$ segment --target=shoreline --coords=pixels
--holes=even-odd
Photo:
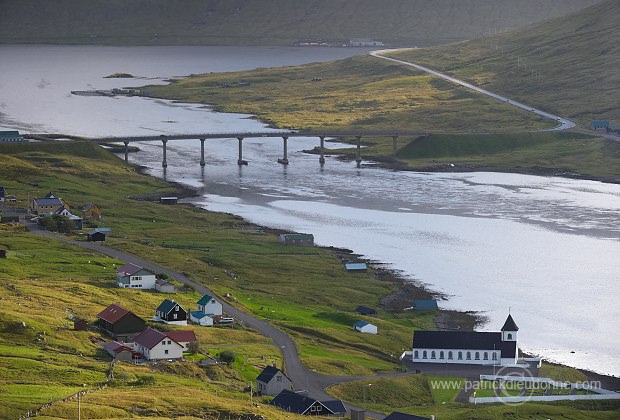
[[[397,290],[388,295],[381,297],[380,309],[391,311],[403,311],[405,303],[417,298],[428,298],[433,297],[439,300],[448,300],[444,294],[435,292],[423,285],[402,276],[395,270],[375,266],[381,262],[365,259],[351,250],[329,246],[321,246],[320,248],[330,251],[338,258],[345,257],[353,261],[365,262],[375,269],[375,278],[380,281],[384,280],[393,282],[397,286]],[[438,330],[452,330],[473,331],[479,326],[487,322],[486,318],[477,311],[467,311],[445,310],[439,309],[433,322]],[[589,381],[600,381],[606,389],[620,392],[620,377],[601,373],[586,369],[573,367],[545,359],[543,354],[543,359],[547,364],[571,368],[584,373]],[[192,200],[200,196],[196,188],[175,181],[165,180],[174,190],[177,196],[183,200],[179,204],[192,206],[203,211],[212,212],[195,204]],[[290,231],[256,224],[248,221],[242,217],[233,214],[227,213],[238,219],[243,221],[245,225],[255,227],[274,234],[290,233]],[[154,193],[147,196],[131,197],[138,200],[153,200],[170,193]],[[147,171],[149,167],[134,165],[137,172],[145,176],[152,176]]]

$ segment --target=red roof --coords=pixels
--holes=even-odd
[[[166,336],[179,343],[186,342],[196,342],[197,340],[195,334],[193,330],[184,330],[180,331],[169,331],[165,333]]]
[[[128,263],[123,266],[117,269],[117,275],[119,275],[123,277],[132,275],[133,274],[143,269],[140,267],[130,263]]]
[[[112,324],[116,323],[119,320],[127,314],[131,312],[130,311],[120,306],[115,304],[111,304],[97,315],[99,319],[100,318]]]
[[[123,351],[128,351],[133,353],[133,349],[115,341],[110,342],[100,343],[101,347],[110,352],[117,354]]]
[[[178,343],[175,339],[171,337],[167,337],[167,335],[157,330],[153,329],[149,327],[137,336],[134,338],[134,342],[141,345],[146,348],[151,349],[154,347],[164,339],[169,338]]]

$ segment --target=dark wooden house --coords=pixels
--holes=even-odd
[[[343,403],[339,400],[319,401],[313,398],[309,397],[306,393],[296,392],[284,389],[270,402],[270,405],[275,406],[287,411],[303,415],[320,416],[342,415],[346,414],[346,409]]]
[[[127,342],[132,342],[134,337],[146,329],[146,324],[144,320],[125,308],[115,304],[111,304],[97,315],[98,319],[98,325],[106,332],[117,340]]]
[[[87,330],[88,323],[85,319],[81,318],[74,318],[73,321],[74,330],[79,331],[83,331]]]
[[[87,233],[87,240],[90,242],[104,242],[106,237],[105,233],[96,230],[92,230]]]
[[[161,303],[156,310],[156,314],[155,319],[170,324],[183,325],[187,325],[187,313],[182,307],[179,303],[169,299],[164,299],[162,303]]]

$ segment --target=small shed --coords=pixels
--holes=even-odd
[[[162,279],[156,279],[155,286],[155,290],[162,293],[169,293],[167,294],[175,293],[175,286],[170,282],[166,280]]]
[[[429,299],[425,300],[415,300],[414,303],[414,310],[439,310],[438,305],[436,300],[434,299]]]
[[[371,308],[363,306],[359,306],[353,311],[356,313],[362,315],[369,316],[376,315],[377,313],[377,311]]]
[[[314,236],[311,234],[294,233],[292,234],[281,234],[279,237],[279,241],[285,245],[298,246],[305,246],[310,247],[314,246]]]
[[[73,329],[76,331],[83,331],[87,330],[87,327],[88,323],[85,319],[81,318],[74,318],[73,321]]]
[[[257,392],[261,395],[278,395],[283,389],[292,390],[293,386],[291,380],[279,369],[275,365],[265,367],[256,379],[256,386]]]
[[[206,314],[201,311],[191,311],[189,315],[191,315],[189,317],[190,321],[197,324],[201,326],[213,326],[214,322],[214,315],[212,315]]]
[[[178,204],[178,197],[160,197],[160,204],[171,205]]]
[[[106,236],[105,232],[101,232],[96,230],[92,230],[87,233],[87,240],[90,242],[105,242]]]
[[[378,330],[377,326],[374,325],[362,320],[360,320],[354,324],[354,329],[362,333],[377,334]]]
[[[345,263],[345,270],[348,272],[366,272],[368,268],[366,263]]]
[[[592,127],[594,130],[601,129],[607,129],[611,126],[610,125],[609,121],[608,121],[594,120],[596,121],[592,121]]]

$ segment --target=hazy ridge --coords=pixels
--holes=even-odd
[[[425,45],[474,38],[485,32],[516,27],[574,11],[593,4],[600,0],[316,0],[106,0],[0,0],[0,42],[57,43],[75,44],[210,45],[286,45],[305,39],[319,39],[342,42],[354,37],[371,37],[393,45]]]

